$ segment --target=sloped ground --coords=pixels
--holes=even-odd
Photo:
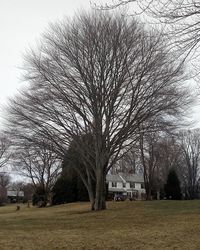
[[[185,249],[189,250],[194,249],[200,249],[200,201],[174,201],[130,202],[108,202],[108,210],[97,212],[89,212],[89,203],[77,203],[39,209],[40,208],[28,208],[23,205],[19,211],[15,211],[16,207],[12,205],[3,207],[0,207],[0,249],[83,249],[128,249],[160,249]]]

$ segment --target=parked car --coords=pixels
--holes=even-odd
[[[114,197],[114,201],[123,201],[127,198],[122,194],[116,194]]]

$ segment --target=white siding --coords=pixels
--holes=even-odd
[[[113,182],[109,181],[108,186],[108,188],[113,188],[126,189],[124,190],[129,189],[130,189],[130,182],[126,182],[126,187],[123,187],[123,182],[117,182],[117,187],[112,187],[112,183]],[[143,191],[146,190],[141,188],[141,183],[135,183],[135,188],[133,189],[138,190],[139,190]]]
[[[129,193],[130,196],[130,193],[132,198],[132,195],[137,194],[137,198],[135,199],[140,199],[142,198],[142,194],[145,194],[145,189],[140,187],[142,183],[144,186],[144,182],[140,181],[141,178],[137,178],[137,176],[135,175],[132,176],[132,178],[127,178],[127,180],[119,175],[114,175],[112,179],[111,177],[108,181],[108,188],[109,188],[111,192],[116,193],[114,192],[124,193],[125,195]],[[117,183],[116,184],[116,186],[114,188],[112,185],[113,182]],[[130,185],[131,181],[134,185]],[[123,187],[123,184],[125,184],[125,187]],[[117,181],[114,181],[115,179]],[[121,177],[121,181],[120,179]]]
[[[113,187],[112,184],[114,182],[110,181],[109,182],[108,187],[111,188],[123,188],[122,182],[117,182],[117,187]]]
[[[123,186],[122,182],[117,182],[117,188],[121,188],[119,189],[123,188]]]
[[[141,183],[135,183],[135,189],[137,190],[141,190]]]

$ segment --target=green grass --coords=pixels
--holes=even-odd
[[[0,208],[0,249],[83,249],[123,249],[160,249],[158,250],[167,249],[200,249],[200,201],[171,201],[131,202],[109,202],[107,211],[89,212],[89,203],[82,203],[70,204],[46,208],[28,208],[22,205],[20,211],[15,211],[16,206],[11,205]]]

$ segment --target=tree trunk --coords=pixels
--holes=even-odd
[[[94,210],[94,206],[95,202],[93,190],[92,191],[89,187],[88,192],[89,198],[91,205],[91,210],[93,211]]]
[[[189,190],[188,194],[189,192],[189,199],[191,200],[195,199],[195,188],[192,184],[192,186],[190,186],[188,192]]]
[[[91,209],[93,212],[94,208],[94,205],[95,201],[94,197],[95,193],[94,186],[92,182],[92,179],[90,173],[86,167],[87,179],[88,189],[87,187],[90,202],[91,204]]]
[[[151,191],[152,190],[148,190],[146,198],[146,200],[152,200]]]
[[[151,189],[151,185],[149,183],[145,183],[146,195],[146,200],[152,200],[151,192],[152,190]]]
[[[102,171],[98,171],[98,173],[96,177],[96,187],[94,209],[95,211],[102,210],[106,209],[106,176],[102,173],[100,172]]]
[[[89,198],[91,205],[91,210],[95,210],[94,206],[95,202],[94,194],[95,196],[94,186],[92,182],[91,176],[89,171],[86,167],[86,177],[84,177],[79,170],[75,169],[79,175],[85,186],[87,190]]]

